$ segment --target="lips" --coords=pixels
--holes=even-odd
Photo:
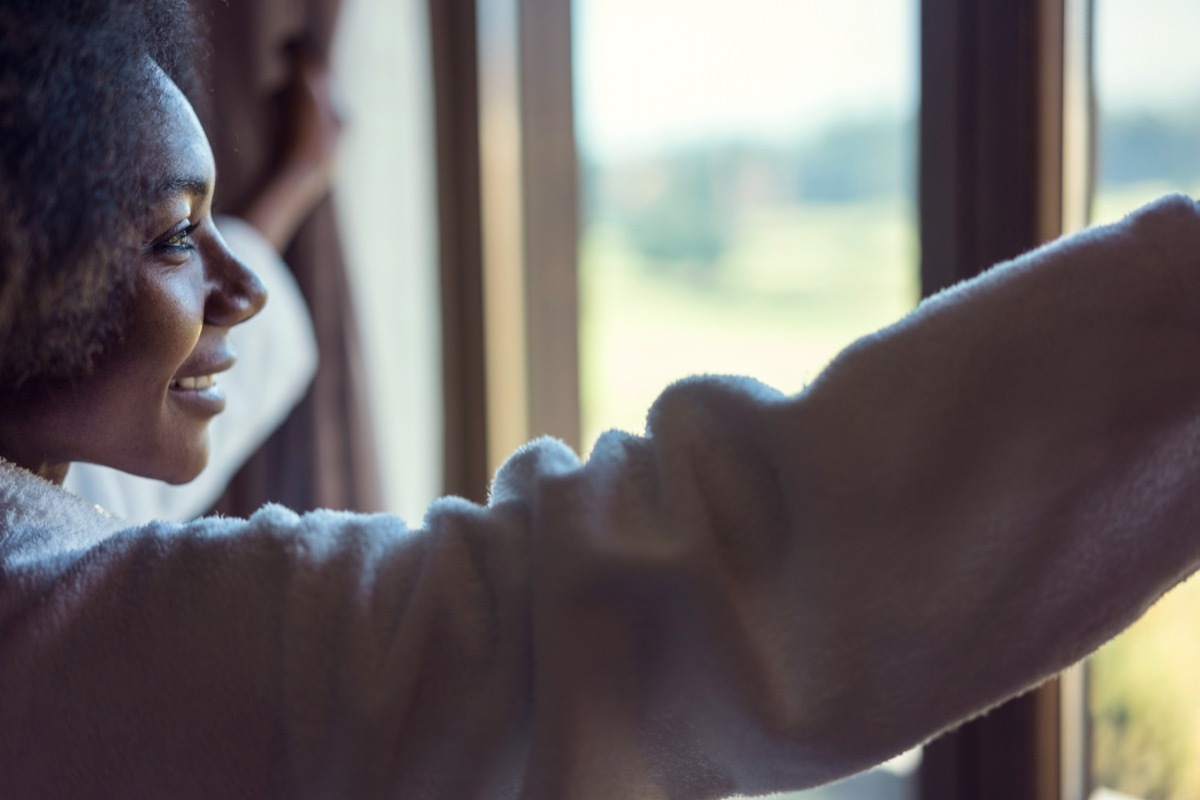
[[[178,378],[172,381],[170,388],[174,390],[191,391],[202,391],[211,388],[216,385],[216,378],[215,374],[209,374],[199,376]]]
[[[217,375],[231,368],[236,361],[232,352],[224,347],[213,351],[197,353],[183,365],[171,381],[169,387],[169,395],[176,407],[196,416],[206,418],[214,416],[225,409],[225,395],[217,381]]]
[[[236,361],[236,355],[226,346],[207,353],[196,353],[177,371],[170,384],[171,390],[184,391],[202,391],[212,388],[216,383],[216,375],[230,369]]]

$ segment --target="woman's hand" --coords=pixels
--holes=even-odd
[[[333,99],[332,82],[328,67],[304,55],[296,55],[293,61],[293,78],[286,92],[286,125],[283,159],[263,189],[241,216],[254,227],[281,253],[286,249],[299,226],[331,187],[336,171],[336,157],[344,127],[342,118]]]

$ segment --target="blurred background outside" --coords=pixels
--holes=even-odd
[[[917,0],[745,0],[718,2],[679,0],[575,0],[576,117],[582,167],[583,214],[580,263],[581,381],[585,448],[608,426],[640,431],[648,405],[667,383],[694,372],[749,374],[787,392],[798,391],[848,342],[901,316],[918,299],[915,215],[917,52]]]
[[[919,296],[915,209],[918,0],[723,0],[574,0],[576,120],[582,172],[583,218],[579,274],[582,435],[585,452],[600,432],[613,426],[640,433],[648,405],[669,382],[694,373],[748,374],[788,393],[800,391],[840,349],[860,336],[900,318]],[[906,755],[880,770],[833,786],[787,797],[827,800],[907,800],[915,797],[919,752]]]
[[[1195,0],[1094,0],[1094,71],[1097,108],[1095,194],[1092,210],[1093,223],[1109,222],[1168,191],[1200,196],[1200,7]],[[1200,800],[1200,582],[1194,578],[1153,607],[1137,625],[1090,659],[1088,671],[1092,778],[1100,796],[1106,790],[1142,800]]]

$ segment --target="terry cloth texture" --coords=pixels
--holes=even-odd
[[[606,434],[584,464],[556,441],[539,441],[518,452],[498,474],[488,507],[442,499],[412,531],[394,517],[265,508],[251,518],[128,527],[10,465],[0,470],[0,788],[13,797],[566,798],[706,798],[808,787],[869,767],[1041,681],[1104,643],[1200,561],[1200,341],[1195,304],[1200,217],[1190,200],[1170,197],[1120,223],[1053,244],[928,301],[900,323],[851,346],[805,392],[789,398],[747,379],[701,377],[669,387],[650,412],[646,435]]]

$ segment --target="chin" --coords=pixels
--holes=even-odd
[[[191,442],[177,443],[172,447],[161,448],[154,458],[149,459],[138,469],[125,469],[125,471],[174,485],[186,484],[198,477],[207,465],[209,458],[209,446],[206,434]]]
[[[173,485],[184,485],[194,480],[200,475],[203,470],[203,465],[199,468],[191,469],[183,472],[173,473],[165,477],[159,478],[164,482]]]
[[[171,466],[159,480],[175,485],[181,485],[191,482],[201,474],[208,462],[208,450],[206,446],[201,454]]]

